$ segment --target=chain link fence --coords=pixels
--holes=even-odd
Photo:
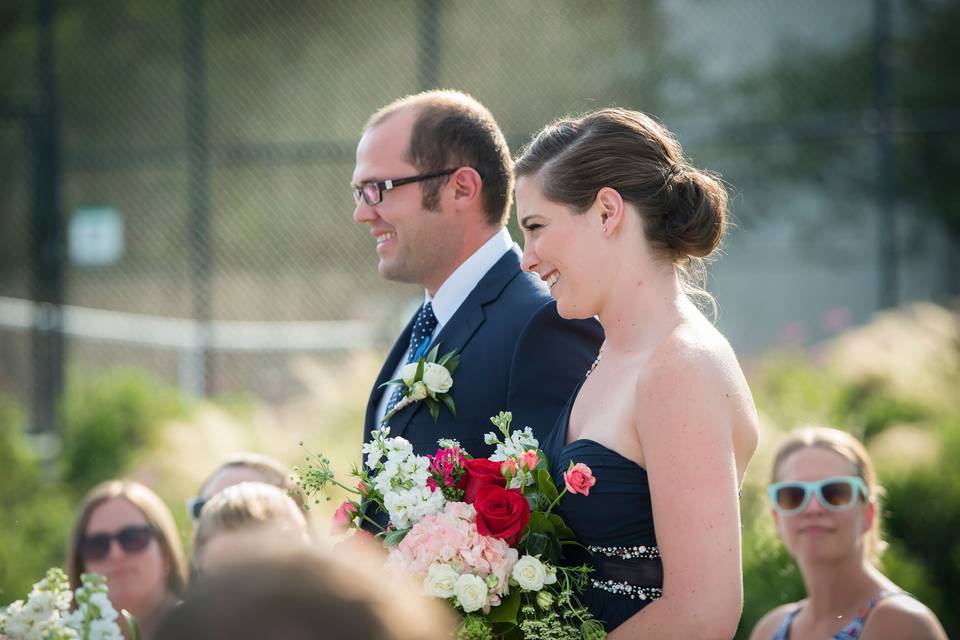
[[[216,0],[157,3],[142,0],[20,1],[0,13],[0,392],[26,402],[36,396],[37,368],[57,368],[57,349],[38,352],[38,343],[64,329],[67,378],[130,364],[198,393],[250,391],[270,400],[298,393],[287,365],[292,354],[313,353],[337,359],[357,348],[383,348],[392,340],[417,289],[380,280],[370,234],[352,221],[349,184],[356,141],[368,114],[399,96],[436,86],[467,90],[492,109],[515,151],[535,131],[556,116],[614,104],[652,112],[676,132],[697,164],[719,171],[735,186],[734,211],[739,223],[713,273],[721,327],[748,354],[783,340],[812,341],[869,316],[891,285],[903,300],[944,295],[943,256],[956,249],[914,203],[894,194],[878,201],[879,186],[892,175],[878,168],[879,140],[894,144],[932,137],[956,142],[959,101],[926,105],[909,140],[882,125],[894,107],[908,114],[920,113],[901,99],[909,76],[898,66],[898,44],[940,11],[955,18],[947,3],[812,0],[802,3],[609,0],[603,3],[418,0],[309,1]],[[44,153],[35,123],[53,123],[59,157]],[[55,175],[56,212],[43,217],[43,179]],[[69,305],[43,328],[38,300]],[[898,226],[884,225],[876,212],[897,203],[903,213]],[[48,12],[49,65],[43,65],[45,7]],[[55,79],[55,91],[45,92],[44,73]],[[843,167],[825,174],[826,161]]]

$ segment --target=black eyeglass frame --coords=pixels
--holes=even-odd
[[[125,554],[139,553],[146,549],[152,539],[156,538],[156,531],[153,526],[145,525],[124,527],[115,532],[81,536],[78,547],[80,554],[85,560],[97,561],[108,556],[114,540],[118,543]],[[145,535],[145,541],[141,546],[135,542],[139,535]],[[94,553],[90,550],[97,549]]]
[[[393,179],[381,181],[364,182],[359,185],[353,185],[353,190],[355,202],[359,204],[361,196],[368,206],[375,206],[379,204],[383,201],[383,192],[391,190],[400,186],[439,177],[448,176],[456,171],[461,167],[456,167],[439,171],[426,173],[404,178]],[[376,187],[377,193],[377,198],[375,202],[371,202],[366,190],[368,187]]]

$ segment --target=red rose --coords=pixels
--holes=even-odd
[[[525,497],[517,490],[488,485],[479,490],[473,505],[477,513],[476,523],[479,534],[500,538],[513,547],[519,542],[522,533],[530,518],[530,506]]]
[[[501,464],[484,458],[476,458],[465,461],[466,473],[466,483],[464,487],[464,501],[472,505],[480,488],[488,486],[504,487],[507,483],[500,470]]]

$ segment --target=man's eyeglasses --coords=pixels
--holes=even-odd
[[[440,171],[427,173],[409,177],[375,182],[366,182],[359,185],[354,185],[353,190],[355,202],[359,204],[361,198],[370,206],[374,206],[382,202],[383,192],[408,184],[414,183],[437,177],[447,176],[456,171],[459,167]]]
[[[862,495],[866,499],[868,495],[868,490],[862,478],[855,476],[838,476],[812,482],[792,481],[771,484],[768,488],[768,493],[773,506],[780,514],[788,516],[798,514],[806,508],[812,495],[816,495],[819,502],[827,510],[836,512],[849,510],[857,503],[858,495]]]
[[[109,556],[112,540],[116,540],[125,553],[138,553],[144,551],[154,536],[154,529],[149,526],[127,526],[114,533],[100,533],[83,537],[80,542],[80,553],[85,560],[99,561]]]

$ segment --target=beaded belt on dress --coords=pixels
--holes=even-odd
[[[662,597],[662,588],[651,586],[641,586],[634,584],[627,580],[604,579],[590,578],[590,585],[595,588],[619,595],[627,596],[631,599],[648,600],[654,600]],[[660,553],[656,546],[637,545],[639,546],[614,546],[610,547],[588,546],[588,550],[595,556],[600,556],[598,565],[602,565],[602,558],[627,561],[636,560],[656,560],[659,565]]]

